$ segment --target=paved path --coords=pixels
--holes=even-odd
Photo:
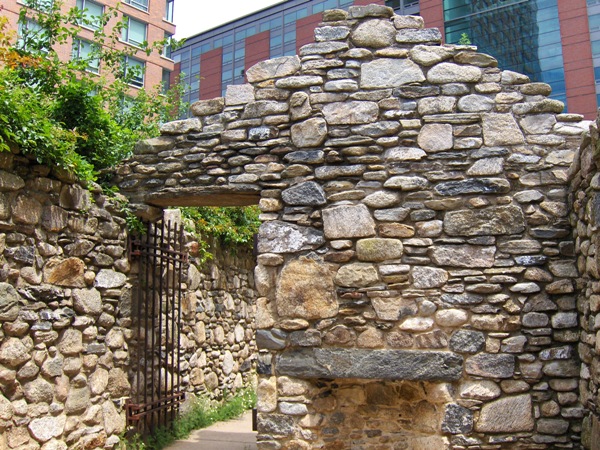
[[[168,450],[256,450],[256,432],[252,432],[252,412],[248,411],[242,417],[225,422],[219,422],[207,428],[195,431],[185,440],[180,440],[165,449]]]

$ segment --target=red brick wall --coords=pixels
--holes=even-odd
[[[270,56],[270,31],[268,30],[249,37],[245,41],[245,68],[246,70],[259,62],[268,60]]]
[[[444,20],[443,9],[443,5],[442,1],[438,0],[420,0],[420,14],[423,18],[427,28],[437,28],[441,31],[442,35],[442,39],[445,40]]]
[[[561,35],[567,94],[567,101],[569,112],[583,114],[588,119],[594,119],[596,115],[597,101],[596,102],[595,82],[588,22],[586,0],[570,0],[569,2],[559,1],[558,4]]]
[[[201,77],[200,84],[199,96],[201,100],[221,97],[222,83],[222,48],[217,48],[201,55],[200,74]]]

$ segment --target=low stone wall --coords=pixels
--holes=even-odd
[[[50,169],[18,155],[0,153],[0,449],[18,449],[22,450],[111,447],[119,442],[118,435],[124,430],[125,420],[120,401],[130,395],[128,376],[130,324],[131,287],[127,279],[130,266],[127,259],[125,222],[111,202],[97,191],[90,192]]]
[[[135,267],[128,259],[126,225],[118,204],[101,194],[99,189],[84,189],[62,174],[19,155],[0,153],[0,450],[15,449],[23,450],[81,448],[114,448],[126,426],[124,402],[131,394],[131,365],[134,337],[132,307],[135,291]],[[253,328],[255,301],[253,276],[254,258],[250,250],[236,251],[213,244],[214,259],[196,269],[195,242],[188,236],[188,248],[191,253],[188,275],[183,286],[184,292],[181,348],[183,361],[181,374],[182,388],[191,394],[218,399],[242,387],[254,384],[255,349]]]
[[[579,346],[579,354],[582,360],[580,387],[580,401],[588,411],[583,423],[582,441],[585,449],[600,450],[600,400],[598,393],[600,386],[600,275],[598,258],[600,254],[597,250],[600,245],[600,234],[598,230],[600,223],[600,140],[597,122],[590,127],[590,132],[575,158],[570,175],[570,202],[572,203],[571,222],[575,239],[574,251],[577,257],[577,265],[581,277],[578,281],[579,292],[577,303],[580,316],[581,335]]]
[[[256,348],[254,332],[255,324],[256,294],[254,288],[254,273],[255,259],[251,250],[244,248],[225,248],[217,239],[210,239],[210,250],[214,257],[204,264],[198,264],[193,249],[195,245],[193,240],[188,247],[192,249],[187,285],[188,291],[183,307],[183,325],[182,332],[185,336],[182,343],[185,353],[184,358],[186,362],[182,367],[182,385],[187,392],[216,399],[222,399],[224,395],[234,393],[241,388],[256,385]]]

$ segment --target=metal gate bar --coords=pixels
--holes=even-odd
[[[179,407],[184,398],[184,394],[178,391],[181,364],[180,335],[183,269],[188,260],[183,245],[183,230],[182,225],[169,223],[147,224],[147,232],[142,236],[131,239],[130,256],[139,260],[137,295],[137,305],[134,318],[136,334],[135,352],[133,366],[136,376],[134,391],[126,406],[128,424],[134,426],[141,435],[151,434],[155,429],[169,427],[177,416]]]

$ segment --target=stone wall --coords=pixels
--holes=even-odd
[[[582,361],[580,387],[580,400],[589,412],[583,422],[582,441],[586,449],[600,449],[600,400],[597,392],[600,386],[600,279],[597,248],[599,243],[598,225],[600,222],[600,176],[598,155],[600,141],[597,122],[590,127],[590,132],[576,156],[570,175],[570,202],[573,206],[571,214],[571,223],[575,239],[575,252],[580,275],[577,303],[580,315],[581,339],[579,346],[579,353]]]
[[[256,294],[254,287],[254,273],[255,259],[250,249],[225,247],[217,240],[210,239],[210,250],[214,257],[207,262],[201,264],[197,261],[196,244],[192,239],[189,243],[191,254],[187,285],[188,291],[183,306],[183,338],[181,344],[186,362],[182,365],[182,387],[191,394],[220,400],[227,394],[236,393],[240,388],[256,386],[256,362],[255,326]]]
[[[102,195],[99,188],[85,189],[60,172],[38,164],[17,154],[0,153],[0,449],[43,450],[74,448],[114,448],[125,428],[124,402],[131,394],[131,363],[135,329],[132,318],[132,303],[135,296],[135,267],[128,259],[126,225],[118,203]],[[191,254],[188,275],[184,285],[182,336],[180,347],[183,361],[181,374],[182,388],[189,393],[188,400],[200,395],[221,400],[225,391],[230,393],[255,383],[254,313],[256,296],[253,289],[254,258],[250,250],[223,248],[217,243],[213,244],[214,259],[204,265],[197,265],[197,242],[187,235],[187,247]]]
[[[563,104],[549,98],[550,86],[498,67],[495,59],[469,46],[440,45],[440,31],[423,28],[422,18],[394,16],[390,8],[374,5],[326,12],[315,32],[316,43],[301,47],[299,54],[259,63],[247,71],[248,85],[230,86],[225,97],[192,104],[194,118],[163,125],[161,137],[140,143],[129,165],[119,168],[119,186],[134,200],[150,205],[259,203],[262,212],[256,268],[259,390],[259,449],[418,448],[577,448],[584,410],[578,396],[580,365],[577,353],[579,335],[576,296],[577,268],[568,217],[567,172],[587,125],[578,114],[562,114]],[[408,408],[423,412],[407,419]]]
[[[127,278],[130,267],[127,259],[125,222],[114,205],[96,190],[88,191],[61,174],[21,156],[1,152],[0,157],[0,449],[18,449],[22,450],[111,447],[120,441],[117,435],[125,429],[125,419],[120,400],[130,395],[128,375],[130,324],[129,311],[131,288]]]

